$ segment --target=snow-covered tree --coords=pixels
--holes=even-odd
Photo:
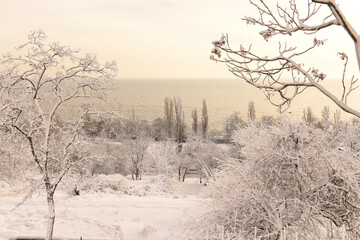
[[[148,159],[147,162],[147,168],[153,170],[151,171],[157,175],[161,175],[165,177],[171,178],[175,177],[176,173],[175,172],[177,168],[177,158],[178,158],[176,150],[178,149],[175,143],[168,141],[164,141],[156,144],[150,145],[147,150]]]
[[[321,114],[321,123],[324,129],[327,130],[328,130],[331,124],[330,115],[330,110],[329,106],[325,106],[322,111]]]
[[[133,181],[134,180],[141,180],[142,173],[144,169],[144,164],[146,156],[148,145],[149,147],[149,140],[148,138],[141,135],[137,135],[134,139],[130,139],[126,140],[123,142],[121,147],[126,159],[129,161]]]
[[[203,99],[202,108],[202,113],[201,124],[203,137],[206,138],[208,130],[209,124],[209,120],[207,106],[206,101],[207,100]]]
[[[168,137],[168,133],[166,130],[166,126],[165,122],[162,118],[158,118],[154,120],[153,120],[150,126],[150,136],[156,141],[161,141],[159,140],[166,138],[164,137]]]
[[[308,107],[307,108],[303,110],[303,114],[302,118],[305,123],[309,125],[315,124],[317,120],[312,110],[312,108]]]
[[[225,157],[225,152],[216,144],[210,141],[204,141],[201,139],[196,138],[188,142],[184,149],[184,154],[189,158],[188,163],[188,167],[196,167],[201,178],[201,182],[203,178],[205,181],[215,178],[215,174],[218,169],[219,165],[219,161],[223,160]]]
[[[347,77],[349,55],[340,51],[337,55],[343,63],[338,66],[344,69],[337,80],[341,92],[338,96],[321,83],[326,79],[326,74],[322,72],[315,66],[310,65],[303,59],[310,59],[318,57],[310,54],[317,52],[314,50],[321,47],[327,42],[317,37],[318,31],[327,34],[325,30],[339,26],[347,33],[354,43],[357,62],[360,69],[360,37],[346,17],[336,0],[281,1],[249,0],[250,4],[255,7],[260,16],[245,16],[244,20],[247,24],[257,26],[263,30],[259,33],[267,41],[276,36],[283,39],[272,49],[278,53],[269,55],[256,50],[254,46],[247,47],[242,44],[238,49],[231,46],[228,35],[223,35],[218,41],[214,41],[211,59],[225,63],[230,72],[246,82],[263,91],[268,100],[275,105],[282,111],[286,110],[294,98],[308,88],[313,88],[318,90],[343,110],[355,116],[360,118],[360,111],[349,106],[348,97],[356,88],[358,71],[351,73],[352,77]],[[309,46],[290,46],[289,39],[297,37],[300,33],[304,37],[311,38],[312,42]]]
[[[180,97],[175,98],[175,96],[173,101],[175,113],[174,127],[174,131],[176,140],[179,144],[179,146],[186,141],[186,137],[185,130],[186,129],[185,116],[182,106],[182,102]],[[178,149],[181,150],[181,149],[182,148]]]
[[[192,129],[195,135],[199,134],[198,133],[198,116],[197,111],[195,108],[193,111],[192,109],[191,115],[193,120],[192,125]]]
[[[253,122],[254,122],[256,118],[256,114],[254,102],[252,101],[251,100],[248,104],[248,110],[247,115],[248,113],[248,119]]]
[[[23,150],[28,152],[39,171],[47,194],[48,210],[48,222],[46,234],[46,240],[52,239],[55,219],[55,211],[54,194],[59,184],[72,166],[79,161],[84,161],[88,156],[84,150],[86,146],[79,134],[82,123],[82,116],[89,111],[83,109],[78,99],[102,98],[109,87],[109,80],[113,77],[116,70],[115,62],[103,64],[98,63],[96,56],[91,54],[81,55],[78,50],[74,50],[69,47],[61,45],[57,42],[49,43],[45,41],[46,37],[43,31],[36,31],[29,34],[27,42],[16,49],[17,53],[5,55],[2,62],[2,71],[0,75],[0,123],[10,129],[17,137],[21,136]],[[58,121],[58,116],[65,116],[71,120],[63,122]],[[12,144],[10,139],[8,144]]]
[[[233,113],[228,117],[225,119],[224,127],[226,140],[229,141],[231,140],[231,137],[234,131],[239,127],[245,124],[245,123],[242,119],[239,112],[234,112],[236,113]]]
[[[171,98],[167,97],[164,100],[164,119],[166,126],[166,130],[169,138],[171,137],[174,130],[174,120],[175,122],[174,115],[174,104]]]
[[[219,239],[224,232],[234,237],[241,237],[245,239],[256,237],[267,239],[280,239],[285,233],[288,239],[305,239],[334,238],[338,237],[344,227],[347,235],[351,238],[359,234],[358,225],[360,221],[360,183],[358,175],[360,168],[358,144],[354,142],[359,133],[359,125],[348,126],[348,130],[343,129],[341,134],[337,131],[326,131],[301,123],[294,123],[283,121],[276,126],[263,128],[255,125],[248,125],[236,131],[233,137],[235,142],[243,146],[241,150],[245,159],[240,160],[231,158],[223,162],[212,188],[213,209],[199,223],[203,232],[198,234],[203,236],[207,234],[214,239]]]
[[[105,138],[98,138],[96,139],[87,139],[89,156],[90,155],[90,159],[85,162],[78,164],[78,169],[81,170],[81,173],[92,176],[100,174],[110,175],[111,174],[121,174],[125,176],[129,174],[131,168],[131,164],[127,161],[122,148],[122,143],[114,141],[110,141]]]
[[[271,126],[275,125],[278,121],[278,119],[273,116],[269,115],[263,115],[260,119],[260,123],[264,126]]]

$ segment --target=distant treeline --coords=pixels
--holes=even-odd
[[[259,124],[265,126],[272,126],[277,124],[282,116],[264,115],[260,117],[256,117],[256,109],[253,101],[248,101],[247,118],[243,118],[240,112],[235,112],[226,118],[221,129],[208,129],[211,122],[209,118],[206,99],[203,100],[200,114],[196,108],[192,110],[191,115],[192,120],[190,127],[186,123],[182,102],[180,97],[166,97],[164,100],[164,108],[163,117],[157,118],[151,121],[139,119],[133,108],[127,117],[117,118],[106,116],[86,116],[83,128],[84,134],[90,137],[104,137],[110,139],[122,139],[135,138],[139,135],[147,136],[152,138],[157,141],[164,139],[173,139],[180,143],[185,142],[188,136],[200,136],[204,138],[222,137],[225,142],[230,141],[232,133],[239,127],[249,124]],[[310,107],[303,110],[302,120],[308,124],[324,130],[341,123],[341,115],[340,110],[336,110],[331,117],[329,106],[325,106],[321,113],[321,117],[317,118]]]

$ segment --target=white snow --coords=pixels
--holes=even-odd
[[[184,197],[176,198],[169,196],[146,196],[142,197],[100,192],[83,193],[79,196],[71,196],[64,191],[55,193],[56,217],[54,233],[54,238],[67,239],[88,239],[116,239],[127,240],[146,239],[151,240],[180,239],[186,228],[186,222],[204,211],[204,204],[205,200],[197,195],[200,185],[197,178],[193,178],[180,185],[183,192]],[[13,196],[5,196],[4,191],[0,196],[0,239],[6,239],[20,237],[44,237],[47,220],[47,210],[46,195],[42,193],[35,195],[15,210],[11,211],[24,197],[24,193]],[[148,180],[136,181],[140,184],[144,184]]]

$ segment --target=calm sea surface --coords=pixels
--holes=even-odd
[[[213,79],[209,80],[203,79],[136,79],[126,80],[122,79],[116,81],[117,88],[112,97],[114,103],[120,104],[123,113],[125,117],[129,116],[129,112],[133,107],[138,118],[151,121],[159,117],[163,119],[164,105],[164,98],[178,96],[181,98],[186,119],[188,126],[191,126],[191,111],[197,109],[200,118],[203,99],[206,99],[208,110],[210,128],[217,129],[222,128],[225,118],[235,112],[239,112],[243,119],[247,120],[247,110],[248,102],[252,100],[255,104],[256,113],[256,117],[259,118],[264,115],[269,115],[278,116],[277,108],[269,103],[261,91],[238,79]],[[317,91],[312,89],[308,89],[296,98],[285,114],[294,120],[301,120],[303,111],[307,106],[311,107],[316,116],[320,118],[321,111],[326,104],[330,107],[331,114],[338,108],[325,97]],[[351,103],[360,106],[359,96],[353,96]],[[338,93],[336,86],[330,81],[329,85],[332,90]],[[342,119],[347,119],[350,117],[342,111]],[[355,92],[353,95],[360,95]]]

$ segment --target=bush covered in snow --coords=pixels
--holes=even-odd
[[[149,184],[150,188],[150,194],[153,195],[168,196],[181,197],[182,195],[182,191],[180,187],[180,183],[181,184],[178,180],[174,178],[170,178],[164,175],[158,175],[151,179],[151,183]]]
[[[158,176],[150,177],[150,180],[136,181],[129,180],[125,177],[119,174],[111,175],[100,175],[102,174],[89,177],[85,177],[80,180],[79,179],[71,178],[70,177],[66,178],[61,188],[62,188],[72,194],[75,188],[79,191],[80,194],[93,193],[107,193],[121,195],[131,195],[143,197],[144,196],[172,196],[177,198],[181,196],[181,190],[179,186],[180,183],[175,179],[160,175]]]
[[[105,175],[99,174],[101,175],[96,175],[92,177],[85,178],[78,184],[77,188],[78,188],[80,192],[96,192],[111,193],[124,194],[127,192],[131,189],[131,185],[128,180],[123,177],[123,176],[118,174],[116,175]]]
[[[286,233],[288,239],[295,239],[297,234],[298,239],[316,239],[334,236],[345,226],[347,234],[351,237],[359,234],[360,214],[360,162],[357,148],[351,148],[349,135],[356,133],[357,125],[342,130],[345,134],[341,134],[337,131],[325,131],[300,123],[291,123],[284,121],[277,126],[262,128],[254,125],[250,125],[237,130],[233,136],[235,142],[242,146],[243,160],[232,158],[222,163],[222,169],[218,172],[215,182],[210,186],[212,197],[212,210],[198,222],[194,236],[202,238],[206,235],[211,239],[218,239],[222,236],[229,235],[230,239],[252,239],[254,235],[268,239],[278,239]]]

